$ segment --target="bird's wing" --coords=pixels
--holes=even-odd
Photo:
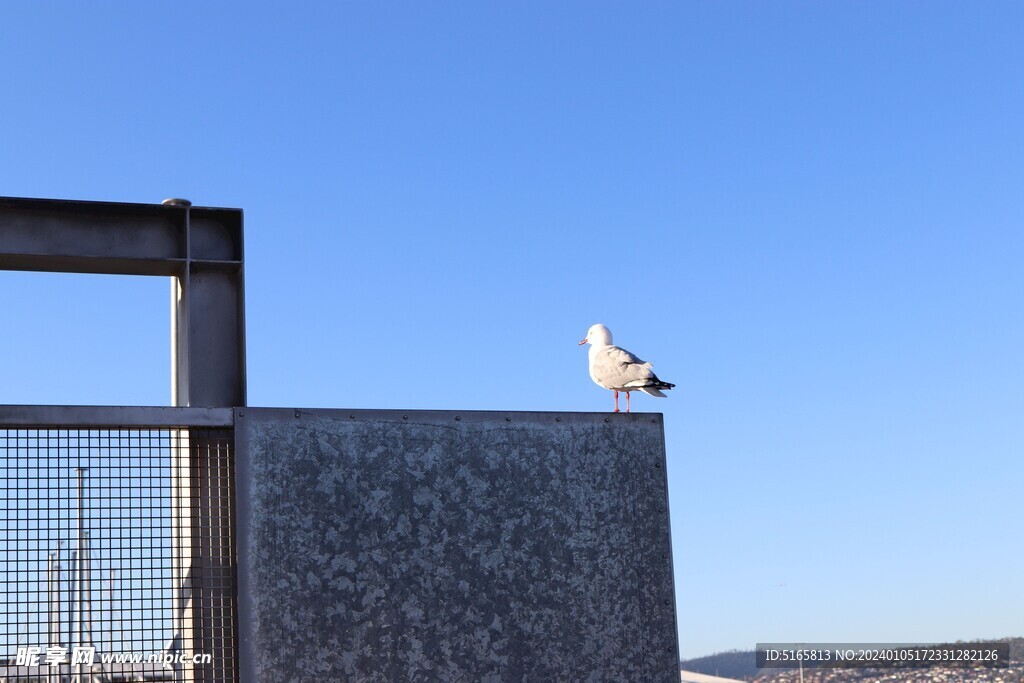
[[[629,351],[616,346],[607,346],[595,355],[592,374],[596,382],[607,388],[620,389],[647,385],[654,376],[650,364],[640,359]]]

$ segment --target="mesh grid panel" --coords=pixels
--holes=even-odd
[[[235,681],[235,633],[230,430],[146,429],[0,429],[0,466],[7,491],[0,501],[0,576],[4,594],[0,617],[0,681]]]

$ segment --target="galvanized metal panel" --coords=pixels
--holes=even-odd
[[[663,432],[660,414],[620,414],[278,410],[245,408],[236,411],[241,673],[244,682],[349,680],[356,681],[430,680],[471,681],[678,681],[678,672]]]

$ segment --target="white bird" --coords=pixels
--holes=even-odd
[[[630,412],[630,391],[641,391],[655,397],[667,397],[662,391],[674,388],[674,384],[661,381],[651,370],[651,364],[640,359],[630,352],[620,347],[612,345],[612,336],[610,331],[604,324],[594,324],[588,331],[587,335],[578,345],[591,344],[589,351],[589,368],[590,376],[596,384],[614,392],[615,404],[614,412],[619,412],[618,397],[620,391],[626,392],[627,406],[626,413]]]

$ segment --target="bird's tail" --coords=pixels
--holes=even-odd
[[[667,397],[661,390],[669,390],[675,387],[676,385],[653,378],[649,384],[638,389],[653,397]]]

